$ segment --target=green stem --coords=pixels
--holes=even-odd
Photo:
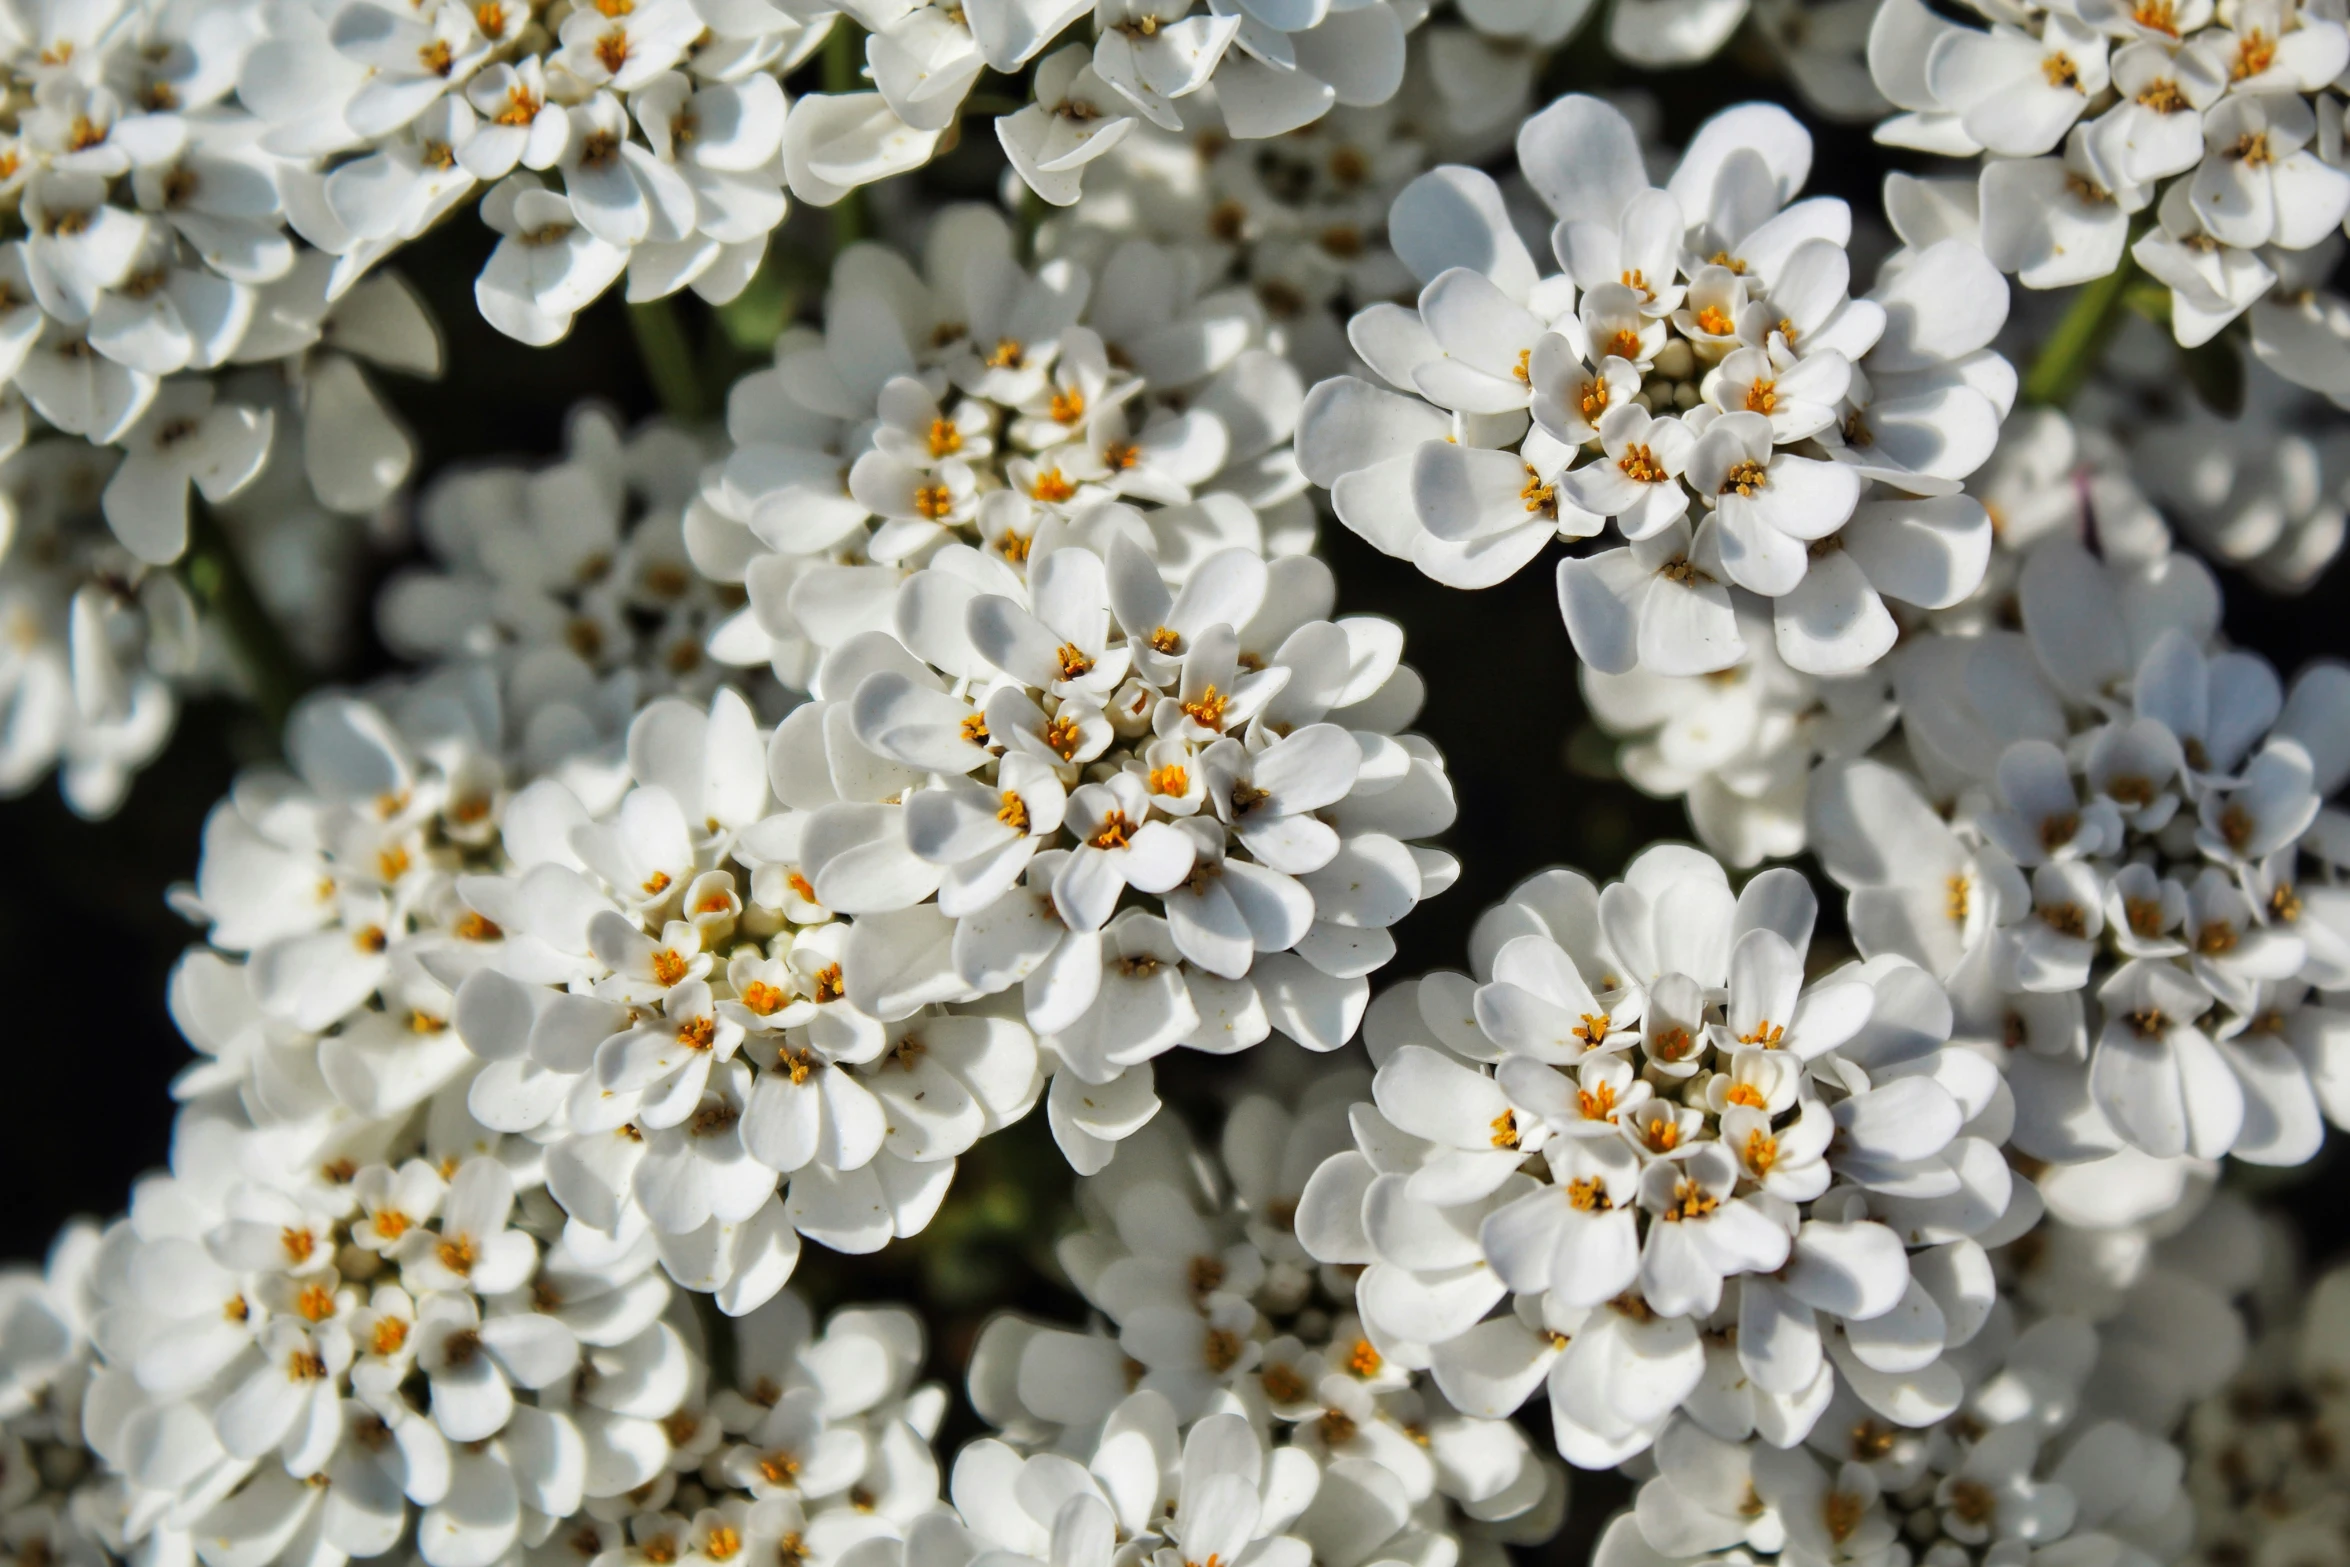
[[[2035,358],[2023,382],[2022,396],[2032,403],[2060,407],[2069,402],[2095,368],[2108,338],[2119,322],[2121,305],[2138,273],[2134,262],[2126,253],[2112,272],[2083,286]]]
[[[844,17],[836,17],[823,48],[823,86],[826,94],[847,94],[867,90],[863,74],[865,32]],[[851,189],[832,208],[835,255],[868,236],[870,227],[862,189]]]
[[[225,638],[232,658],[245,677],[251,697],[267,721],[273,738],[280,736],[289,710],[310,683],[310,674],[259,597],[228,534],[200,497],[191,496],[191,542],[184,573],[190,589]]]
[[[699,422],[706,414],[706,401],[695,366],[695,357],[671,298],[661,298],[629,306],[628,313],[633,335],[642,364],[664,409],[677,420],[689,423]]]
[[[695,1291],[689,1296],[705,1340],[704,1346],[708,1371],[708,1389],[712,1391],[735,1386],[737,1369],[737,1345],[734,1324],[718,1307],[713,1296]]]

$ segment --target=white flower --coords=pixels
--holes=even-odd
[[[476,301],[491,324],[526,343],[543,346],[567,334],[572,316],[611,284],[627,264],[627,251],[598,236],[567,197],[519,173],[499,183],[483,200],[482,217],[503,236],[476,284]]]
[[[142,560],[162,565],[178,558],[186,548],[188,488],[196,485],[208,501],[227,501],[253,479],[268,458],[272,427],[270,416],[236,404],[216,405],[210,382],[180,381],[164,385],[137,424],[122,434],[127,456],[105,488],[104,509],[115,534]]]

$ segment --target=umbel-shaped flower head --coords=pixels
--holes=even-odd
[[[1950,1046],[1951,1004],[1929,974],[1902,959],[1861,962],[1805,982],[1816,901],[1798,872],[1767,870],[1734,896],[1718,864],[1692,849],[1648,849],[1604,891],[1571,871],[1545,871],[1480,920],[1472,940],[1475,975],[1439,974],[1392,988],[1373,1009],[1366,1036],[1378,1065],[1371,1106],[1354,1116],[1355,1148],[1328,1158],[1309,1183],[1297,1215],[1299,1240],[1322,1262],[1363,1265],[1356,1301],[1371,1340],[1404,1365],[1428,1367],[1447,1396],[1467,1412],[1504,1414],[1547,1382],[1560,1452],[1585,1467],[1609,1467],[1647,1449],[1679,1411],[1728,1439],[1801,1440],[1842,1390],[1898,1420],[1938,1399],[1936,1363],[1974,1332],[1958,1281],[1982,1266],[1983,1247],[2038,1215],[1997,1150],[2005,1128],[1998,1072],[1987,1058]]]

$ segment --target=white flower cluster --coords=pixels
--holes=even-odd
[[[2350,675],[2331,663],[2308,669],[2288,692],[2263,659],[2217,646],[2218,590],[2192,558],[2170,554],[2138,567],[2102,562],[2062,535],[2027,556],[2016,586],[2023,631],[1919,637],[1893,670],[1908,760],[1832,763],[1814,777],[1809,836],[1828,873],[1851,891],[1851,931],[1864,954],[1902,954],[1949,985],[1967,1035],[2000,1042],[2015,1099],[2015,1145],[2031,1157],[2061,1164],[2129,1157],[2301,1164],[2318,1150],[2325,1119],[2349,1117],[2350,1019],[2324,996],[2350,983],[2350,895],[2332,885],[2346,856],[2341,811],[2320,805],[2350,774]]]
[[[1349,338],[1390,391],[1348,376],[1315,387],[1299,426],[1300,462],[1350,529],[1451,587],[1489,587],[1524,566],[1554,538],[1593,539],[1612,519],[1624,544],[1559,563],[1560,606],[1580,659],[1603,673],[1706,674],[1745,655],[1738,603],[1767,603],[1779,658],[1806,675],[1847,675],[1867,668],[1899,633],[1885,597],[1933,610],[1965,598],[1980,582],[1992,536],[1987,517],[1959,486],[1991,453],[2016,387],[2013,368],[1987,345],[2006,317],[2006,286],[1973,245],[1954,239],[1896,253],[1869,297],[1848,296],[1850,210],[1836,198],[1794,199],[1810,171],[1811,138],[1783,109],[1745,104],[1702,126],[1665,187],[1651,186],[1631,122],[1606,102],[1570,95],[1525,123],[1518,133],[1519,168],[1557,220],[1550,239],[1563,272],[1543,277],[1515,230],[1498,186],[1476,169],[1440,167],[1408,185],[1389,215],[1396,252],[1422,285],[1417,307],[1377,304],[1354,317]]]
[[[83,1414],[92,1372],[91,1334],[97,1305],[92,1286],[101,1247],[100,1229],[86,1219],[67,1223],[53,1241],[44,1268],[15,1265],[0,1274],[0,1542],[16,1560],[44,1560],[62,1567],[109,1567],[105,1514],[98,1488],[104,1483],[83,1435]]]
[[[220,72],[242,106],[247,142],[270,162],[280,199],[268,211],[331,261],[330,299],[397,248],[479,194],[481,215],[503,237],[476,283],[475,299],[490,324],[525,343],[546,344],[567,333],[573,315],[625,274],[629,299],[655,299],[689,286],[713,302],[731,299],[748,283],[785,212],[786,100],[777,77],[820,45],[833,14],[674,0],[591,0],[546,9],[516,0],[436,0],[405,7],[364,0],[343,6],[254,6],[223,39]]]
[[[1044,202],[1065,207],[1077,201],[1086,169],[1146,126],[1173,133],[1201,127],[1203,106],[1212,102],[1227,135],[1252,141],[1296,132],[1339,107],[1370,108],[1389,102],[1404,83],[1408,32],[1427,16],[1426,0],[1362,0],[1348,4],[1244,0],[1195,12],[1190,0],[1033,0],[1023,6],[984,0],[982,14],[965,23],[957,7],[880,5],[875,10],[901,18],[878,32],[867,48],[874,79],[890,107],[914,127],[951,124],[961,95],[985,64],[1003,68],[970,30],[979,25],[1021,40],[1026,60],[1069,23],[1091,13],[1094,41],[1070,43],[1037,61],[1032,102],[995,122],[999,142],[1019,179]],[[895,40],[901,30],[916,40],[910,51]]]
[[[981,73],[1034,71],[1034,100],[995,121],[999,140],[1017,172],[1047,202],[1074,202],[1084,169],[1143,124],[1182,130],[1182,103],[1208,90],[1231,135],[1265,139],[1311,123],[1337,105],[1372,107],[1390,100],[1403,80],[1407,33],[1426,8],[1389,2],[1193,11],[1188,0],[979,0],[974,6],[874,2],[833,10],[692,0],[578,0],[546,10],[511,0],[439,0],[411,9],[364,0],[335,8],[255,6],[213,44],[216,95],[234,87],[262,175],[281,192],[260,210],[261,231],[284,249],[283,224],[334,261],[338,288],[475,195],[501,241],[475,287],[482,314],[506,334],[539,345],[564,336],[575,313],[623,277],[630,301],[654,300],[688,287],[715,303],[734,299],[754,274],[792,198],[824,207],[862,185],[916,168],[952,142]],[[851,22],[861,29],[867,90],[814,93],[789,102],[779,81]],[[852,73],[858,34],[844,32],[832,45]],[[1043,53],[1083,20],[1095,38]]]
[[[2148,1567],[2180,1561],[2192,1540],[2196,1513],[2181,1483],[2183,1459],[2161,1434],[2100,1406],[2093,1377],[2104,1348],[2096,1331],[2074,1316],[2023,1312],[2003,1299],[1991,1305],[1974,1337],[1948,1360],[1961,1396],[1956,1411],[1921,1426],[1895,1423],[1847,1396],[1798,1445],[1726,1442],[1691,1420],[1676,1421],[1656,1443],[1655,1476],[1643,1482],[1632,1511],[1613,1520],[1593,1556],[1598,1567],[1653,1567],[1704,1560],[1952,1566],[2040,1559],[2118,1561]]]
[[[626,711],[655,694],[676,693],[705,702],[726,672],[705,655],[711,633],[739,604],[739,596],[698,575],[685,545],[684,518],[709,454],[693,434],[658,420],[625,437],[603,410],[582,407],[571,415],[565,458],[537,469],[498,463],[436,476],[417,504],[418,530],[438,564],[406,568],[384,586],[376,608],[384,640],[399,654],[417,660],[484,658],[511,667],[524,685],[577,684],[625,670],[635,672],[637,693],[621,701]]]
[[[1390,1560],[1500,1567],[1503,1543],[1536,1543],[1556,1530],[1566,1504],[1565,1477],[1508,1421],[1462,1414],[1422,1378],[1382,1356],[1344,1305],[1345,1280],[1317,1270],[1290,1229],[1302,1191],[1319,1158],[1344,1144],[1350,1104],[1366,1087],[1357,1069],[1318,1073],[1293,1110],[1262,1094],[1241,1099],[1224,1119],[1220,1160],[1202,1156],[1167,1116],[1077,1189],[1082,1227],[1060,1241],[1059,1259],[1103,1320],[1086,1332],[1000,1315],[984,1327],[971,1356],[970,1397],[998,1433],[959,1453],[950,1490],[968,1522],[995,1546],[1065,1567],[1103,1567],[1114,1537],[1122,1559],[1280,1561],[1311,1556],[1334,1567]],[[1064,1481],[1076,1465],[1091,1478]]]
[[[151,1563],[199,1560],[211,1567],[367,1559],[407,1550],[433,1567],[483,1567],[498,1561],[708,1564],[794,1560],[827,1566],[864,1540],[896,1536],[937,1501],[938,1472],[928,1444],[945,1404],[943,1388],[913,1388],[924,1353],[920,1322],[901,1308],[838,1311],[819,1337],[797,1298],[782,1294],[729,1330],[738,1387],[714,1387],[701,1328],[675,1297],[644,1237],[616,1247],[570,1227],[536,1181],[536,1150],[523,1158],[522,1188],[508,1159],[527,1143],[468,1154],[440,1151],[458,1116],[428,1115],[420,1139],[375,1127],[376,1158],[268,1170],[252,1127],[201,1104],[182,1114],[204,1153],[137,1189],[132,1215],[109,1228],[88,1264],[95,1359],[80,1405],[80,1438],[96,1461],[72,1509],[115,1558]],[[288,1143],[274,1151],[306,1160],[319,1149]]]
[[[1327,1159],[1305,1188],[1295,1221],[1300,1242],[1321,1261],[1363,1267],[1355,1294],[1366,1332],[1385,1357],[1419,1368],[1465,1413],[1504,1417],[1546,1383],[1558,1450],[1580,1467],[1608,1468],[1649,1450],[1681,1414],[1723,1441],[1793,1446],[1838,1406],[1913,1428],[1952,1413],[1964,1381],[1948,1361],[1981,1329],[1994,1287],[1986,1252],[2030,1228],[2042,1207],[2000,1154],[2011,1113],[1997,1068],[1985,1052],[1952,1041],[1953,1007],[1928,972],[1890,956],[1804,980],[1817,902],[1798,872],[1766,870],[1734,897],[1719,864],[1692,849],[1657,846],[1602,891],[1574,871],[1543,871],[1479,921],[1471,940],[1476,976],[1442,972],[1386,991],[1365,1032],[1378,1066],[1370,1104],[1353,1109],[1353,1148]]]
[[[1870,81],[1864,52],[1876,0],[1614,0],[1605,7],[1604,43],[1609,54],[1637,67],[1656,69],[1695,65],[1721,53],[1743,27],[1759,58],[1778,68],[1816,111],[1839,120],[1868,120],[1883,114],[1888,106]],[[1459,6],[1459,17],[1498,54],[1540,61],[1569,44],[1600,6],[1593,0],[1468,0]]]
[[[2290,1267],[2275,1269],[2277,1287],[2261,1302],[2273,1310],[2251,1347],[2246,1367],[2230,1385],[2192,1410],[2181,1438],[2187,1455],[2186,1487],[2196,1506],[2196,1562],[2205,1567],[2292,1557],[2328,1565],[2350,1559],[2350,1487],[2345,1486],[2345,1464],[2350,1461],[2350,1270],[2337,1266],[2312,1282],[2293,1277]]]
[[[1068,257],[1097,270],[1120,245],[1138,236],[1193,258],[1205,277],[1245,284],[1268,323],[1268,342],[1308,379],[1349,371],[1358,363],[1344,336],[1344,320],[1356,307],[1409,290],[1411,279],[1386,242],[1387,210],[1397,192],[1426,166],[1433,146],[1469,155],[1444,128],[1458,111],[1497,115],[1504,140],[1527,101],[1526,83],[1492,82],[1480,68],[1498,58],[1474,42],[1459,72],[1445,70],[1446,42],[1465,37],[1458,28],[1432,27],[1414,33],[1410,69],[1425,82],[1377,109],[1341,110],[1284,137],[1245,143],[1208,130],[1179,135],[1146,127],[1101,161],[1083,197],[1066,216],[1049,218],[1037,234],[1040,254]],[[1440,106],[1415,122],[1410,106],[1431,96]],[[1457,76],[1466,102],[1455,106],[1442,88]]]
[[[830,1567],[865,1541],[899,1537],[937,1503],[939,1472],[929,1446],[946,1404],[942,1387],[915,1385],[927,1356],[921,1322],[902,1307],[842,1309],[816,1334],[806,1307],[788,1292],[711,1331],[672,1288],[644,1228],[619,1236],[568,1220],[547,1189],[547,1151],[471,1118],[463,1079],[374,1112],[330,1101],[321,1078],[349,1079],[334,1056],[257,1013],[238,969],[200,950],[173,977],[173,1010],[210,1057],[181,1074],[171,1168],[137,1183],[125,1219],[67,1227],[43,1276],[15,1272],[0,1282],[0,1540],[19,1562],[260,1567],[380,1558],[396,1552],[436,1567],[796,1564]],[[446,1026],[414,1010],[385,1024],[421,1036]],[[227,1033],[238,1049],[282,1058],[264,1073],[219,1046]]]
[[[168,564],[184,550],[189,486],[216,502],[238,492],[260,468],[272,441],[271,395],[250,402],[219,399],[212,375],[239,364],[282,361],[310,433],[312,473],[328,506],[358,511],[382,498],[407,470],[406,443],[345,357],[305,355],[331,327],[344,348],[409,369],[431,369],[438,356],[430,328],[395,283],[382,283],[375,298],[339,306],[358,273],[335,273],[325,257],[299,248],[285,230],[300,205],[304,166],[239,99],[241,72],[257,89],[274,79],[249,53],[271,17],[301,11],[240,1],[200,7],[89,1],[12,12],[0,50],[13,117],[0,143],[0,182],[20,211],[23,232],[0,252],[0,364],[10,448],[22,442],[27,408],[56,430],[126,451],[105,492],[104,513],[125,547],[149,564]],[[311,78],[279,81],[313,111]]]
[[[250,773],[207,823],[204,861],[182,907],[207,924],[210,943],[182,964],[176,1002],[185,1031],[275,1124],[387,1127],[426,1102],[534,1149],[554,1202],[613,1249],[654,1243],[672,1275],[740,1314],[775,1294],[796,1263],[800,1230],[863,1251],[927,1222],[968,1142],[1034,1102],[1035,1046],[1019,1024],[981,1017],[915,1023],[905,1007],[891,1033],[845,997],[841,962],[894,1000],[907,952],[884,939],[868,964],[847,952],[849,929],[801,906],[780,872],[738,889],[737,837],[758,825],[768,796],[765,736],[738,694],[723,688],[707,712],[670,697],[633,712],[631,671],[599,681],[574,661],[566,678],[457,666],[369,702],[334,694],[308,700],[288,724],[289,771]],[[780,1172],[793,1172],[790,1215],[776,1192]]]
[[[2350,63],[2350,24],[2327,0],[2099,0],[2063,7],[1999,0],[1975,5],[1989,29],[1946,21],[1917,0],[1883,0],[1871,29],[1867,57],[1878,88],[1899,112],[1878,126],[1880,142],[1984,162],[1977,178],[1918,182],[1896,175],[1887,213],[1913,245],[1925,234],[1975,236],[1991,259],[2030,288],[2057,288],[2106,276],[2128,257],[2168,291],[2170,326],[2182,348],[2204,344],[2249,310],[2251,346],[2284,377],[2338,399],[2350,395],[2350,307],[2322,290],[2343,248],[2336,231],[2350,212],[2350,175],[2339,166],[2341,101],[2327,92]]]
[[[1750,611],[1741,622],[1746,658],[1728,668],[1699,676],[1664,676],[1639,667],[1617,675],[1580,665],[1580,687],[1587,709],[1603,731],[1622,740],[1614,758],[1624,778],[1653,797],[1684,799],[1697,838],[1733,868],[1751,868],[1767,858],[1794,856],[1805,848],[1805,808],[1811,771],[1822,758],[1857,757],[1881,740],[1899,716],[1882,664],[1855,676],[1816,678],[1783,663],[1761,616]]]
[[[230,360],[215,379],[183,377],[132,389],[137,404],[125,429],[69,435],[28,428],[21,406],[9,417],[0,487],[11,523],[0,551],[0,596],[10,628],[0,660],[0,705],[8,713],[0,755],[0,793],[21,794],[56,767],[68,805],[86,817],[112,814],[134,775],[168,740],[182,694],[240,680],[180,576],[168,570],[187,551],[191,486],[206,498],[270,612],[311,648],[335,648],[348,628],[350,515],[374,509],[405,479],[414,456],[408,439],[369,383],[362,362],[418,375],[439,371],[437,330],[407,287],[391,275],[368,279],[329,310],[322,268],[298,265],[282,279],[247,291]],[[102,390],[115,372],[91,360],[79,373]]]
[[[2245,404],[2236,418],[2221,417],[2196,398],[2180,396],[2170,342],[2154,324],[2134,316],[2125,321],[2106,352],[2102,375],[2090,382],[2068,412],[2072,421],[2117,448],[2107,464],[2119,475],[2134,475],[2188,543],[2214,562],[2242,569],[2260,588],[2278,595],[2309,591],[2339,555],[2350,527],[2350,448],[2333,405],[2279,377],[2255,359],[2246,365]],[[2003,536],[2001,543],[2021,549],[2028,540]]]
[[[169,737],[177,712],[176,688],[203,662],[202,635],[196,604],[179,577],[144,563],[123,547],[96,511],[115,454],[76,438],[55,436],[34,441],[0,466],[10,525],[7,554],[0,561],[0,612],[7,628],[0,649],[0,794],[21,796],[57,768],[67,802],[82,816],[107,816],[119,805],[135,771],[153,758]]]
[[[1065,542],[1107,559],[1113,537],[1126,537],[1176,587],[1221,549],[1287,558],[1311,547],[1314,518],[1289,448],[1302,395],[1297,373],[1265,343],[1264,314],[1246,290],[1224,287],[1201,258],[1138,239],[1116,246],[1096,270],[1065,258],[1024,269],[1005,218],[986,207],[954,206],[931,220],[918,269],[893,249],[853,246],[836,261],[822,332],[793,327],[777,339],[774,367],[743,377],[728,396],[729,449],[684,517],[686,545],[703,575],[746,594],[746,609],[714,634],[712,655],[733,666],[770,665],[787,686],[810,691],[824,660],[864,633],[895,629],[899,593],[916,573],[972,558],[959,571],[1022,573]],[[1326,600],[1329,576],[1316,565],[1283,563],[1281,581]]]

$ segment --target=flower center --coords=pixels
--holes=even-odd
[[[1751,498],[1767,481],[1767,470],[1762,463],[1749,459],[1735,464],[1728,472],[1718,492],[1722,494],[1735,493],[1744,498]]]
[[[1718,1209],[1720,1200],[1706,1190],[1700,1182],[1690,1178],[1683,1178],[1674,1182],[1673,1203],[1664,1210],[1662,1217],[1666,1222],[1678,1222],[1695,1219],[1703,1219]]]
[[[1645,444],[1630,444],[1618,460],[1619,469],[1629,478],[1640,483],[1664,483],[1668,477],[1663,467],[1655,458],[1650,447]]]
[[[1215,685],[1210,683],[1198,697],[1180,703],[1181,711],[1203,727],[1220,733],[1229,704],[1229,695],[1220,692]]]
[[[2080,91],[2080,74],[2078,66],[2066,52],[2059,50],[2044,57],[2041,63],[2041,70],[2044,78],[2050,87]]]
[[[1996,1513],[1996,1495],[1989,1487],[1977,1480],[1961,1478],[1953,1483],[1949,1505],[1953,1515],[1963,1522],[1973,1526],[1986,1525]]]
[[[1526,471],[1527,479],[1519,494],[1527,514],[1540,514],[1556,517],[1557,505],[1554,486],[1544,483],[1538,473],[1529,466]]]
[[[2047,905],[2038,911],[2043,922],[2060,935],[2076,938],[2085,936],[2085,912],[2078,903],[2066,901]]]
[[[2266,72],[2273,65],[2277,50],[2277,41],[2260,28],[2253,28],[2244,34],[2238,44],[2237,53],[2230,72],[2231,80],[2239,82]]]

